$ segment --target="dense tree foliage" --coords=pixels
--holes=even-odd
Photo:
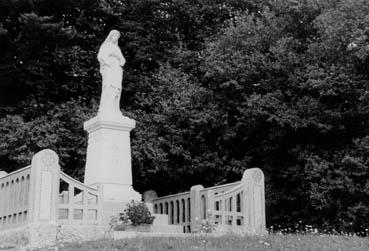
[[[96,51],[110,29],[118,29],[123,33],[119,44],[127,60],[125,68],[121,106],[124,113],[138,122],[132,134],[134,185],[138,191],[153,189],[162,195],[187,190],[194,184],[213,185],[239,180],[245,168],[260,167],[266,174],[268,216],[270,224],[293,227],[299,221],[321,228],[361,232],[369,227],[369,32],[369,3],[364,0],[210,0],[69,0],[47,1],[14,0],[0,2],[0,170],[11,171],[28,164],[33,154],[43,148],[51,148],[60,154],[62,169],[80,180],[83,176],[87,138],[81,124],[96,113],[101,86]]]

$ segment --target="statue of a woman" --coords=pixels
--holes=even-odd
[[[99,50],[97,58],[100,64],[100,72],[102,76],[102,91],[99,109],[99,114],[103,116],[111,116],[122,115],[120,109],[120,99],[122,87],[123,72],[122,68],[126,61],[118,45],[118,40],[120,37],[120,33],[116,30],[112,30],[107,37],[101,46]]]

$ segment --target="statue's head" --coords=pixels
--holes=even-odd
[[[120,37],[120,32],[116,30],[111,30],[109,34],[105,40],[104,43],[105,43],[109,42],[117,44]]]

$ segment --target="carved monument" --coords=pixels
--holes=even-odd
[[[131,154],[130,141],[130,132],[135,126],[135,121],[122,115],[119,106],[122,87],[123,70],[122,68],[126,62],[118,45],[118,41],[120,34],[117,30],[112,30],[101,46],[97,57],[100,64],[100,72],[102,76],[102,91],[99,109],[97,116],[84,123],[84,129],[89,133],[84,184],[92,186],[99,186],[103,189],[104,204],[118,206],[122,210],[126,204],[132,200],[141,200],[141,195],[135,191],[132,186]]]

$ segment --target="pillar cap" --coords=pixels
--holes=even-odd
[[[8,175],[8,173],[4,171],[0,171],[0,178],[2,178]]]

